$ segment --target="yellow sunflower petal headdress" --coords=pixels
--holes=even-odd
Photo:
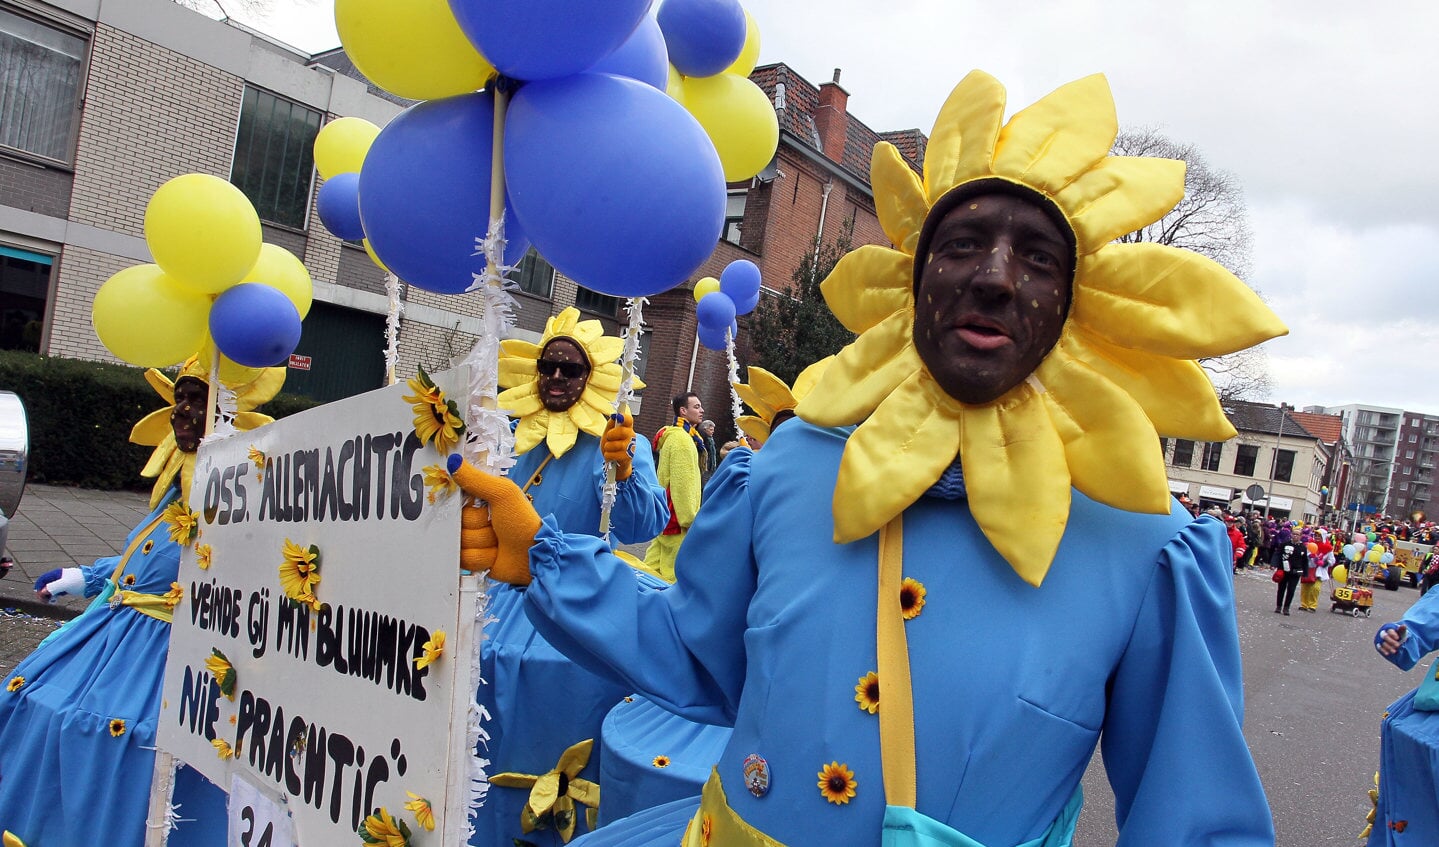
[[[579,310],[570,306],[548,319],[539,344],[514,339],[502,340],[499,364],[499,385],[506,390],[498,395],[497,404],[520,420],[516,430],[516,452],[521,455],[544,441],[554,457],[561,457],[575,444],[579,430],[597,437],[603,434],[607,418],[612,412],[623,376],[622,368],[617,362],[623,352],[624,340],[606,335],[599,320],[579,320]],[[537,361],[545,347],[555,338],[568,338],[580,347],[588,359],[591,371],[580,399],[564,412],[554,413],[546,409],[539,395]],[[645,386],[636,376],[633,384],[637,391]]]
[[[781,411],[792,410],[808,395],[833,357],[828,356],[806,367],[796,378],[792,389],[778,377],[763,368],[751,365],[747,371],[749,383],[735,383],[733,387],[741,400],[753,410],[756,414],[739,416],[736,421],[737,427],[763,445],[770,435],[775,415]]]
[[[193,355],[184,362],[174,381],[159,370],[150,369],[145,372],[145,379],[168,405],[149,414],[134,425],[130,437],[132,443],[156,447],[140,475],[157,478],[149,500],[151,508],[156,508],[177,474],[181,481],[182,502],[188,502],[196,454],[182,451],[178,448],[171,423],[171,415],[174,409],[174,384],[182,377],[192,377],[208,383],[209,373]],[[271,422],[273,418],[252,410],[274,397],[283,385],[286,371],[283,367],[261,369],[249,382],[226,385],[236,394],[238,412],[232,425],[238,430],[250,430]]]
[[[976,70],[957,85],[939,114],[926,153],[922,182],[889,142],[875,146],[871,176],[880,223],[895,248],[864,246],[843,257],[821,288],[836,318],[860,337],[837,355],[797,414],[821,427],[861,423],[846,444],[834,495],[835,542],[846,543],[872,534],[921,496],[959,455],[973,515],[991,543],[1024,580],[1040,585],[1067,525],[1071,487],[1104,504],[1136,512],[1167,513],[1171,502],[1157,439],[1160,435],[1218,442],[1235,435],[1197,359],[1231,353],[1288,331],[1251,290],[1223,267],[1197,253],[1150,243],[1116,243],[1115,239],[1163,217],[1183,197],[1183,161],[1109,155],[1118,127],[1108,83],[1099,74],[1065,85],[1002,123],[1006,93],[997,80]],[[967,405],[950,397],[935,383],[913,346],[915,256],[929,212],[951,191],[978,180],[1000,180],[1033,192],[1053,203],[1073,231],[1076,257],[1071,308],[1059,340],[1031,377],[988,404]]]

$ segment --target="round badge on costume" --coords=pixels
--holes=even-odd
[[[769,766],[766,760],[757,754],[748,754],[743,761],[744,783],[751,794],[758,798],[764,796],[768,793],[770,785],[770,773]]]

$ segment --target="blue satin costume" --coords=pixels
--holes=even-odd
[[[1417,710],[1413,706],[1417,689],[1406,694],[1387,708],[1381,731],[1379,802],[1367,847],[1397,847],[1429,845],[1439,842],[1439,712]],[[1439,591],[1431,589],[1410,608],[1399,622],[1407,627],[1407,636],[1396,654],[1385,658],[1403,671],[1411,670],[1422,659],[1439,648]]]
[[[1235,847],[1273,847],[1274,836],[1268,804],[1243,736],[1241,670],[1227,540],[1222,523],[1176,510],[1168,516],[1129,514],[1099,504],[1075,491],[1067,531],[1041,589],[1025,584],[982,536],[963,499],[921,498],[904,512],[904,575],[924,584],[927,603],[906,626],[914,696],[919,810],[987,847],[1007,847],[1041,837],[1070,803],[1097,743],[1114,790],[1120,847],[1219,844]],[[877,536],[843,546],[832,543],[831,494],[849,429],[823,429],[796,420],[779,429],[758,453],[735,455],[716,475],[679,558],[677,585],[663,592],[635,592],[628,570],[595,538],[568,533],[548,518],[530,551],[534,581],[524,595],[525,609],[541,634],[572,657],[687,718],[735,728],[717,766],[731,807],[748,823],[784,844],[877,845],[885,811],[877,717],[857,706],[855,684],[875,667]],[[576,844],[675,845],[697,802],[690,800],[671,803],[605,826]],[[844,805],[827,802],[816,785],[819,769],[836,760],[855,772],[856,796]],[[756,797],[744,788],[743,762],[751,753],[766,760],[769,793]]]
[[[492,717],[485,726],[491,737],[478,753],[489,761],[487,773],[513,772],[540,775],[552,770],[567,747],[588,738],[595,739],[595,751],[581,777],[599,782],[599,736],[605,713],[631,691],[616,681],[601,677],[568,661],[537,633],[523,612],[523,593],[508,585],[493,584],[490,589],[490,615],[498,620],[486,628],[481,657],[482,675],[488,684],[480,686],[476,698]],[[605,468],[597,437],[580,432],[574,446],[561,457],[549,460],[528,491],[539,514],[568,532],[587,537],[609,550],[606,542],[598,537]],[[662,530],[668,517],[664,491],[656,481],[653,460],[647,445],[637,441],[630,478],[618,484],[611,516],[611,531],[620,544],[647,541]],[[516,838],[539,845],[560,845],[561,840],[553,828],[521,833],[521,811],[528,798],[528,790],[492,785],[475,819],[474,847],[512,847]],[[543,443],[519,457],[508,477],[524,487],[550,452]],[[629,590],[658,590],[665,585],[659,580],[623,567]],[[575,831],[588,830],[582,821]]]

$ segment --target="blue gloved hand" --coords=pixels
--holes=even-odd
[[[1382,655],[1387,657],[1394,655],[1407,638],[1407,628],[1404,624],[1386,623],[1376,632],[1374,643],[1375,649]]]
[[[53,569],[42,574],[36,581],[34,587],[40,598],[46,602],[53,602],[56,597],[69,595],[82,596],[85,588],[85,582],[83,574],[80,568],[72,567],[61,569]]]

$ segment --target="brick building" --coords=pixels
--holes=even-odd
[[[315,299],[297,354],[310,357],[309,370],[291,370],[288,389],[328,400],[376,387],[383,382],[384,277],[359,246],[338,240],[320,225],[313,203],[319,180],[312,166],[313,136],[327,120],[352,115],[383,125],[407,104],[365,82],[340,49],[311,56],[232,22],[216,21],[166,0],[0,0],[0,346],[66,357],[113,360],[89,326],[90,302],[103,281],[125,267],[152,260],[142,235],[145,204],[158,186],[180,173],[201,172],[229,179],[250,197],[262,219],[265,239],[300,256],[314,280]],[[744,257],[761,267],[767,296],[781,296],[806,251],[852,227],[854,245],[887,242],[877,220],[868,181],[869,152],[881,137],[895,142],[918,169],[926,139],[916,130],[877,134],[847,112],[847,94],[835,78],[816,87],[782,63],[758,67],[752,77],[771,98],[780,119],[780,147],[772,164],[753,180],[729,187],[726,229],[711,258],[681,287],[651,299],[640,371],[650,386],[638,410],[642,433],[669,422],[668,398],[693,384],[726,438],[731,431],[726,358],[696,345],[693,283]],[[442,368],[472,347],[478,327],[474,297],[440,295],[404,288],[398,373]],[[534,339],[548,316],[571,304],[618,332],[624,305],[558,274],[532,251],[518,273],[518,335]],[[741,365],[747,364],[747,335],[741,328]]]

